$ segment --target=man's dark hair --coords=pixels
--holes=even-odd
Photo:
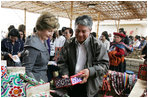
[[[9,33],[8,32],[8,37],[13,36],[14,37],[18,37],[20,40],[20,35],[18,30],[16,29],[11,29]]]
[[[11,30],[11,29],[15,29],[14,25],[10,25],[8,28],[8,32],[12,31]]]

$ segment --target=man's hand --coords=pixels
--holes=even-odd
[[[83,74],[79,76],[83,78],[83,79],[81,83],[80,84],[86,83],[89,76],[89,70],[88,69],[84,69],[82,70],[78,73],[82,73]]]

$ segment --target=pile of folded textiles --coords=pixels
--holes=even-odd
[[[42,80],[39,82],[32,78],[27,76],[26,74],[17,73],[16,71],[16,73],[14,72],[9,73],[8,69],[6,72],[5,70],[5,74],[1,74],[4,76],[1,76],[1,97],[25,97],[40,96],[40,97],[43,96],[47,97],[50,96],[50,84],[48,83],[46,83],[43,81]],[[41,90],[36,88],[43,88],[43,87],[45,88]]]

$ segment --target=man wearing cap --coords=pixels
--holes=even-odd
[[[90,35],[92,29],[92,25],[93,23],[91,17],[87,16],[88,15],[84,15],[76,18],[75,23],[75,37],[70,40],[70,42],[66,43],[61,52],[61,54],[58,63],[61,69],[60,72],[61,73],[63,78],[66,78],[76,74],[83,73],[81,76],[83,79],[81,83],[70,87],[67,91],[68,91],[68,95],[72,97],[85,97],[98,96],[98,92],[102,86],[103,76],[107,73],[109,66],[109,60],[108,56],[107,51],[100,41],[97,40],[97,39]]]
[[[125,43],[124,45],[123,41],[125,37],[125,35],[121,33],[114,32],[114,39],[115,43],[112,43],[111,47],[108,54],[109,54],[110,64],[110,70],[112,70],[120,72],[125,72],[126,70],[124,63],[125,49]]]

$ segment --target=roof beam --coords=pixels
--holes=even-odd
[[[71,18],[65,6],[64,2],[62,2],[62,4],[65,10],[63,11],[66,11],[67,15],[69,18],[70,20]]]

